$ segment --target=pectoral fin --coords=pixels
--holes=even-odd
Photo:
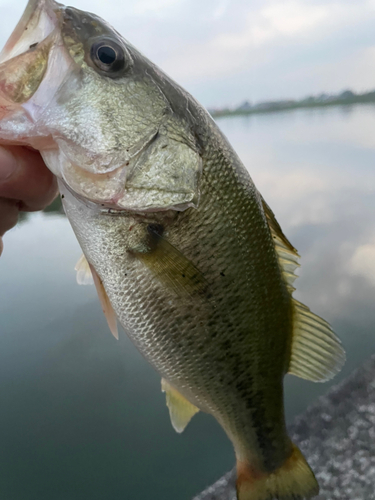
[[[175,389],[163,378],[161,382],[162,386],[162,392],[166,392],[166,403],[169,410],[171,421],[174,428],[178,433],[182,433],[191,419],[199,410],[197,407],[192,404],[183,396]]]
[[[108,325],[112,334],[117,340],[119,339],[116,315],[105,290],[102,280],[96,272],[93,266],[89,264],[100,302],[104,313],[107,320]]]
[[[205,292],[208,284],[202,273],[196,268],[194,264],[169,242],[163,235],[159,234],[158,230],[149,225],[148,230],[148,239],[146,248],[135,249],[131,252],[147,266],[157,279],[163,282],[175,292],[178,296],[192,296],[196,294]]]

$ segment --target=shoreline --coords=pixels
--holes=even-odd
[[[309,103],[297,101],[295,103],[285,102],[276,103],[273,105],[270,103],[269,107],[260,107],[254,106],[253,108],[245,110],[238,109],[234,110],[227,109],[219,110],[211,110],[210,113],[213,118],[219,118],[233,116],[245,116],[257,114],[262,114],[293,110],[298,109],[302,109],[323,108],[335,106],[350,106],[356,104],[375,104],[375,92],[370,92],[370,93],[359,95],[349,99],[337,99],[321,102],[313,102]]]

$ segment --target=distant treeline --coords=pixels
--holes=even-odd
[[[238,108],[221,108],[209,109],[210,114],[214,117],[218,117],[232,115],[245,115],[259,113],[263,113],[302,108],[323,107],[335,105],[345,105],[359,103],[375,102],[375,91],[373,91],[361,94],[357,94],[350,90],[347,90],[337,95],[331,95],[323,93],[317,96],[310,96],[301,100],[291,100],[269,101],[253,104],[248,101],[243,102]]]

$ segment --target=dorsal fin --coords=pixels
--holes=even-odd
[[[263,198],[262,199],[262,203],[264,211],[268,224],[274,243],[282,273],[290,292],[294,291],[293,283],[298,276],[294,272],[300,265],[298,261],[300,257],[297,251],[285,236],[272,211]]]
[[[293,332],[290,363],[288,369],[288,373],[292,374],[305,379],[316,382],[324,382],[334,377],[341,369],[346,359],[345,352],[338,338],[327,321],[312,313],[308,307],[292,298],[293,306]]]
[[[288,372],[299,377],[316,382],[324,382],[334,377],[341,369],[345,361],[345,352],[340,341],[333,331],[330,325],[324,320],[310,311],[308,307],[292,298],[293,316],[293,325],[291,355]],[[283,233],[272,211],[266,202],[262,199],[263,207],[273,240],[281,270],[290,294],[294,291],[293,283],[298,276],[294,273],[299,264],[299,254]]]

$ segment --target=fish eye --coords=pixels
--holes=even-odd
[[[97,56],[100,61],[104,64],[109,66],[113,64],[117,59],[117,55],[114,49],[111,47],[107,45],[103,45],[98,48],[97,52]]]
[[[102,71],[113,77],[120,72],[129,67],[130,57],[125,53],[125,49],[121,45],[114,41],[109,39],[101,39],[101,40],[94,42],[91,47],[91,59],[97,68]]]

